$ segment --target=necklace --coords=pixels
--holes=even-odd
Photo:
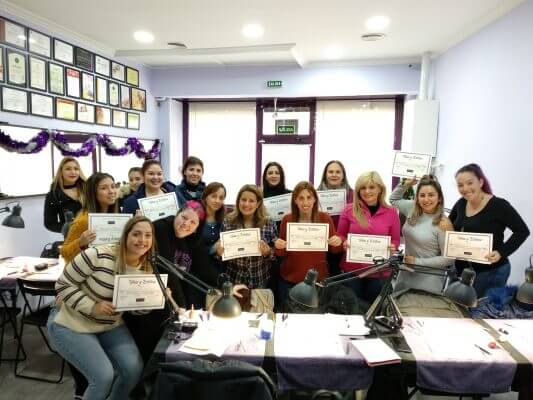
[[[63,189],[72,189],[77,187],[77,183],[75,183],[71,185],[63,185]]]

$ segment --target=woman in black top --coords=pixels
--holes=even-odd
[[[493,234],[493,251],[485,256],[490,264],[472,263],[472,267],[476,272],[474,287],[479,297],[483,297],[489,288],[505,286],[510,273],[510,263],[507,257],[518,249],[530,234],[529,229],[521,217],[508,201],[493,195],[490,184],[478,164],[468,164],[458,170],[455,176],[459,192],[462,196],[453,207],[449,217],[453,224],[456,231]],[[469,266],[469,262],[457,260],[455,264],[459,274],[464,268]],[[507,227],[512,231],[512,235],[504,243],[504,233]]]
[[[44,208],[44,224],[47,229],[51,231],[60,233],[66,219],[64,214],[69,210],[74,218],[81,208],[81,200],[83,193],[85,181],[85,177],[77,160],[72,157],[65,157],[60,162],[49,192],[46,196]]]
[[[266,198],[286,194],[292,192],[286,188],[285,181],[285,176],[284,171],[282,167],[279,163],[275,162],[269,162],[265,167],[263,172],[262,181],[263,197]]]

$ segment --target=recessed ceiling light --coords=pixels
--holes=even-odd
[[[386,35],[382,33],[368,33],[370,34],[365,34],[361,35],[361,39],[364,41],[375,41],[383,39]]]
[[[154,41],[154,36],[152,33],[145,31],[136,31],[134,34],[134,39],[139,42],[142,43],[150,43]]]
[[[373,16],[373,17],[368,18],[365,24],[366,28],[370,31],[373,32],[377,32],[381,31],[385,29],[389,26],[390,22],[389,18],[385,16]]]
[[[252,23],[245,25],[242,29],[241,33],[246,37],[250,39],[257,39],[263,36],[264,32],[264,28],[260,25],[256,23]]]
[[[343,54],[343,50],[340,46],[336,45],[331,45],[327,47],[326,47],[324,51],[324,57],[330,60],[335,60],[341,58]]]

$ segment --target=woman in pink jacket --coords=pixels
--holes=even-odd
[[[400,221],[397,211],[386,202],[386,188],[379,174],[373,170],[359,176],[355,185],[353,203],[347,205],[340,217],[338,226],[337,233],[344,241],[344,247],[348,252],[348,234],[377,235],[390,237],[390,251],[397,249],[400,243]],[[388,272],[380,272],[365,278],[352,280],[347,283],[355,292],[358,297],[371,303],[378,295],[381,289],[382,280],[391,274]],[[361,269],[369,266],[369,264],[347,262],[344,256],[340,266],[343,272]]]

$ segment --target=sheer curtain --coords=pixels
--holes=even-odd
[[[204,163],[204,181],[208,183],[214,181],[222,182],[226,187],[227,191],[226,204],[234,204],[237,193],[241,186],[248,183],[255,183],[256,135],[256,102],[222,102],[203,103],[189,103],[189,154],[200,158]]]
[[[337,100],[335,101],[317,101],[316,128],[315,179],[315,185],[319,184],[325,164],[332,159],[340,160],[346,168],[348,181],[352,189],[358,176],[365,171],[374,170],[380,174],[390,195],[394,136],[395,106],[394,100],[365,101],[355,100]]]

